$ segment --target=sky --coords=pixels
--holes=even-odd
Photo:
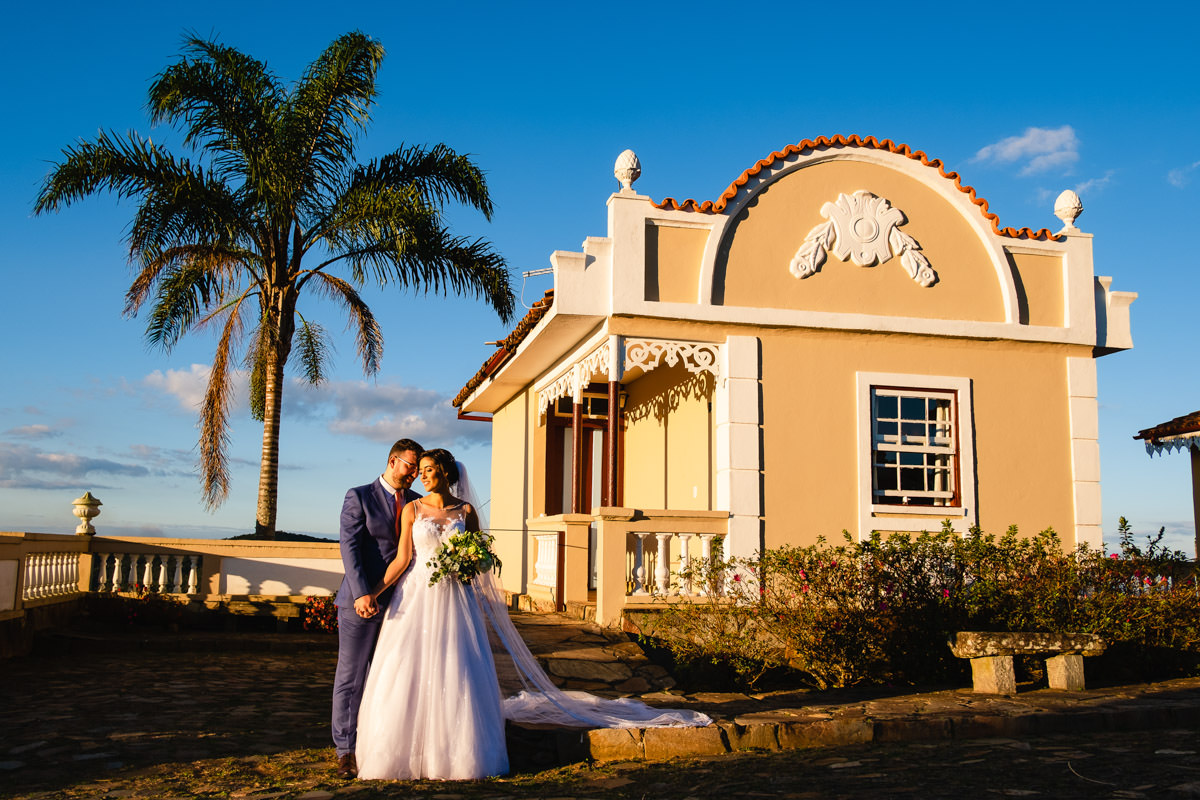
[[[1169,545],[1193,552],[1189,459],[1183,453],[1150,458],[1133,433],[1200,407],[1194,348],[1200,329],[1196,314],[1200,95],[1194,76],[1194,37],[1200,6],[1168,3],[1135,13],[1125,5],[916,3],[904,5],[768,4],[290,2],[102,3],[72,1],[9,7],[0,37],[0,84],[11,115],[0,131],[0,340],[0,530],[71,533],[71,500],[89,490],[104,503],[95,525],[103,535],[222,537],[250,531],[254,521],[261,436],[241,394],[231,433],[233,491],[215,512],[204,509],[196,467],[197,410],[216,340],[202,331],[165,352],[145,343],[145,319],[121,315],[131,273],[123,238],[135,204],[99,194],[59,213],[33,217],[37,189],[64,148],[103,130],[140,132],[185,154],[175,129],[150,126],[144,105],[150,80],[177,58],[186,32],[212,37],[265,61],[279,76],[292,81],[338,34],[361,29],[386,47],[371,126],[358,142],[360,161],[412,144],[446,143],[484,168],[497,210],[491,221],[459,208],[448,215],[456,234],[487,238],[507,260],[525,306],[551,287],[549,276],[521,279],[520,272],[547,267],[553,250],[578,250],[586,236],[603,236],[614,160],[627,147],[638,153],[643,171],[636,189],[653,197],[714,199],[746,169],[789,143],[836,133],[890,138],[940,159],[987,200],[1003,226],[1059,229],[1051,208],[1060,190],[1074,188],[1085,206],[1077,226],[1094,235],[1095,273],[1113,276],[1113,289],[1139,293],[1131,311],[1134,349],[1099,359],[1101,465],[1105,539],[1114,544],[1117,517],[1124,515],[1140,536],[1165,527]],[[379,375],[364,377],[342,317],[317,304],[306,308],[336,336],[331,379],[318,390],[287,383],[280,448],[279,529],[334,538],[343,494],[380,474],[390,442],[403,435],[452,449],[470,468],[475,485],[487,486],[491,465],[488,423],[457,421],[449,402],[509,329],[492,312],[467,300],[370,287],[364,295],[382,324],[386,345]]]

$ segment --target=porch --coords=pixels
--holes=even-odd
[[[731,515],[725,511],[685,511],[598,506],[591,514],[559,514],[526,520],[532,543],[526,592],[534,608],[564,610],[572,606],[594,606],[594,621],[605,627],[619,626],[626,611],[643,609],[666,602],[719,594],[723,588],[719,582],[693,580],[697,568],[723,554]]]

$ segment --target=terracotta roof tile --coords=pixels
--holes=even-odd
[[[552,307],[554,296],[553,290],[547,290],[543,298],[535,302],[509,335],[497,345],[497,349],[483,364],[475,374],[458,393],[452,402],[453,406],[460,409],[471,393],[489,377],[494,374]]]
[[[878,140],[872,136],[865,137],[836,135],[832,137],[821,136],[814,140],[805,140],[773,153],[767,158],[759,161],[734,181],[716,201],[707,201],[700,203],[689,198],[681,203],[669,197],[653,205],[659,208],[706,213],[720,213],[750,179],[771,166],[777,161],[799,153],[827,148],[851,146],[872,148],[898,154],[917,161],[926,166],[936,168],[943,177],[953,181],[958,190],[968,195],[972,203],[979,207],[984,217],[990,221],[993,232],[1010,238],[1056,240],[1057,236],[1045,228],[1035,231],[1029,228],[1000,228],[998,215],[988,211],[988,201],[977,196],[974,187],[962,184],[957,172],[947,172],[941,161],[937,159],[930,160],[922,151],[914,151],[905,144],[895,144],[890,140]]]
[[[1161,438],[1200,431],[1200,411],[1196,411],[1189,414],[1178,417],[1150,428],[1139,431],[1133,438],[1146,440],[1152,443],[1157,443]]]

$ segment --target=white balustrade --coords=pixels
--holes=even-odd
[[[713,555],[712,548],[713,540],[716,534],[699,534],[701,541],[701,558],[705,564],[711,564]],[[710,594],[713,586],[711,576],[706,575],[706,579],[700,588],[699,594],[706,596]]]
[[[78,590],[78,574],[79,554],[72,552],[56,552],[52,553],[31,553],[26,556],[24,585],[22,595],[25,601],[75,594]]]
[[[647,570],[646,565],[644,539],[650,532],[633,532],[637,539],[635,546],[634,561],[632,574],[633,582],[633,589],[630,594],[634,596],[644,596],[649,595],[646,585]]]
[[[665,596],[669,591],[671,573],[670,566],[670,541],[674,534],[667,532],[660,532],[656,534],[657,540],[657,550],[655,576],[654,595]]]
[[[545,587],[557,587],[558,532],[548,534],[539,534],[534,537],[537,545],[536,558],[534,568],[535,572],[533,583]]]
[[[689,555],[689,541],[693,534],[682,532],[678,534],[680,542],[679,573],[679,583],[678,594],[684,596],[688,596],[692,594],[692,584],[690,572],[691,561]]]
[[[162,593],[180,593],[195,594],[198,590],[201,556],[190,554],[164,554],[114,553],[102,555],[96,579],[96,590],[114,592],[122,591],[133,592],[137,590],[138,583],[134,577],[141,574],[143,591]]]
[[[703,567],[699,576],[692,575],[691,571],[697,564],[708,565],[713,557],[714,541],[719,534],[685,532],[646,532],[632,531],[636,538],[632,543],[629,583],[632,587],[629,597],[663,597],[673,594],[680,596],[705,596],[723,593],[720,580],[715,581]],[[700,554],[693,556],[689,545],[692,538],[700,539]],[[656,546],[650,553],[645,550],[645,538],[654,534]],[[678,540],[678,561],[673,562],[672,551],[672,540]],[[672,578],[676,578],[676,586],[672,586]]]

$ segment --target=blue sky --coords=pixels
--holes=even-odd
[[[638,190],[653,197],[715,199],[747,166],[790,143],[836,133],[892,138],[941,159],[988,200],[1004,226],[1059,227],[1051,206],[1061,189],[1076,188],[1086,208],[1077,225],[1094,235],[1096,273],[1114,276],[1113,289],[1139,292],[1131,312],[1135,349],[1099,360],[1100,416],[1105,527],[1109,540],[1122,513],[1143,533],[1165,526],[1175,546],[1192,551],[1190,480],[1186,455],[1149,458],[1132,433],[1200,407],[1193,351],[1198,338],[1195,216],[1200,159],[1193,145],[1200,120],[1192,38],[1200,13],[1184,3],[1135,14],[1123,6],[943,4],[863,7],[852,13],[835,4],[665,4],[321,3],[244,1],[235,3],[62,3],[9,8],[0,38],[0,79],[11,117],[0,133],[3,387],[0,391],[0,530],[71,531],[70,501],[89,489],[105,503],[96,527],[106,534],[223,536],[251,529],[262,433],[240,406],[233,429],[234,491],[215,514],[203,510],[195,468],[196,404],[215,341],[204,334],[184,340],[170,355],[146,346],[143,320],[120,315],[130,273],[122,238],[134,206],[101,195],[53,216],[31,217],[37,187],[63,148],[104,128],[178,142],[172,129],[149,127],[144,106],[148,82],[177,56],[184,31],[219,37],[292,79],[340,32],[362,29],[387,47],[373,125],[360,143],[363,160],[408,143],[443,143],[472,154],[487,173],[498,211],[490,223],[464,210],[450,215],[457,232],[489,238],[517,272],[547,266],[550,251],[578,249],[585,236],[605,234],[605,198],[616,189],[612,161],[628,146],[644,165]],[[344,490],[379,474],[389,442],[402,433],[455,449],[484,482],[490,469],[487,424],[455,421],[448,402],[508,328],[481,307],[453,299],[371,290],[366,295],[382,324],[387,343],[380,375],[364,380],[349,336],[338,334],[335,371],[323,391],[287,387],[282,435],[279,527],[333,536]],[[547,277],[523,285],[526,304],[550,287]],[[310,309],[336,334],[344,321],[328,309]]]

